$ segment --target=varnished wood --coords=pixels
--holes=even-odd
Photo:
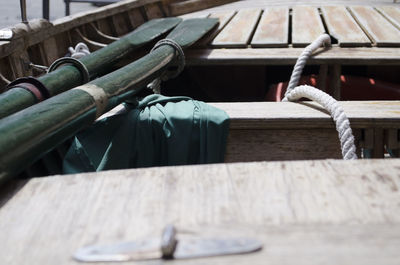
[[[252,47],[286,47],[288,44],[289,17],[289,11],[287,7],[276,7],[274,8],[266,8],[264,11],[253,38],[251,44]]]
[[[159,236],[163,227],[171,223],[177,227],[179,236],[192,235],[200,237],[224,237],[237,236],[258,238],[264,244],[262,251],[251,254],[167,262],[171,264],[256,264],[335,264],[356,265],[397,264],[400,257],[398,250],[400,240],[399,159],[388,160],[350,161],[329,160],[296,162],[270,162],[151,168],[114,171],[33,179],[29,182],[0,209],[0,239],[3,243],[0,253],[3,262],[9,265],[39,264],[78,264],[70,257],[78,248],[88,245],[126,241]]]
[[[256,9],[240,10],[223,30],[219,33],[212,43],[212,46],[219,47],[246,47],[249,42],[253,32],[255,28],[262,10]]]
[[[366,46],[371,45],[371,42],[349,13],[344,6],[326,6],[321,8],[326,24],[330,34],[335,37],[338,41],[340,46],[344,47],[353,46]]]
[[[384,17],[371,7],[358,6],[349,7],[355,18],[359,23],[359,24],[365,31],[369,36],[369,37],[373,39],[377,46],[400,46],[400,31],[396,28],[387,20]]]
[[[292,21],[292,42],[293,46],[301,47],[305,46],[309,44],[321,35],[325,31],[317,8],[309,6],[297,6],[293,8]]]

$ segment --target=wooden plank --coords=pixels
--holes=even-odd
[[[235,11],[223,11],[221,12],[217,12],[210,14],[210,16],[208,17],[214,18],[218,18],[219,22],[218,27],[211,32],[208,36],[199,42],[199,45],[202,46],[209,44],[221,31],[228,23],[236,13]]]
[[[389,6],[382,6],[376,9],[382,14],[394,25],[399,29],[400,29],[400,9],[399,7]]]
[[[325,30],[318,11],[317,7],[307,6],[293,6],[292,21],[292,42],[293,46],[300,47],[305,46],[309,44],[325,32]]]
[[[258,48],[256,49],[204,49],[190,50],[185,53],[187,61],[187,65],[294,65],[304,48]],[[400,48],[348,48],[332,47],[317,53],[306,62],[309,64],[330,64],[353,65],[400,65]]]
[[[76,250],[84,245],[117,242],[159,235],[163,227],[169,223],[176,225],[181,236],[185,235],[184,231],[195,236],[215,237],[242,236],[258,238],[265,245],[262,251],[253,254],[217,257],[210,259],[188,259],[183,262],[190,264],[203,264],[207,262],[215,264],[310,264],[310,260],[319,264],[343,264],[347,265],[370,264],[397,264],[399,259],[400,229],[400,171],[398,158],[388,160],[350,161],[327,160],[319,161],[246,163],[137,169],[32,179],[0,209],[0,239],[3,244],[0,253],[3,262],[8,265],[25,264],[77,264],[71,257]],[[181,264],[182,261],[169,260],[169,264]]]
[[[225,111],[230,116],[230,129],[287,129],[302,128],[306,129],[317,128],[335,128],[331,116],[326,114],[317,103],[313,102],[294,103],[286,102],[253,102],[249,103],[208,103]],[[343,101],[338,103],[341,105],[350,121],[352,128],[371,128],[375,127],[382,128],[400,128],[400,101]]]
[[[125,12],[117,15],[115,15],[111,17],[113,23],[112,24],[117,35],[118,36],[122,36],[128,33],[133,29],[131,28],[130,27],[130,20],[127,13]]]
[[[289,17],[289,11],[287,7],[277,7],[273,8],[269,8],[265,9],[259,24],[252,40],[251,45],[253,47],[286,47],[288,44]]]
[[[42,46],[45,52],[45,57],[42,57],[47,60],[47,66],[48,66],[53,62],[60,57],[59,54],[66,53],[67,53],[67,49],[66,49],[62,51],[58,50],[62,47],[57,46],[57,42],[55,38],[56,37],[52,37],[48,39],[43,41]]]
[[[130,22],[130,23],[133,28],[136,28],[145,22],[145,20],[139,8],[136,8],[129,11],[128,10],[128,15]]]
[[[358,21],[359,24],[368,35],[376,44],[378,46],[400,46],[400,30],[396,29],[393,25],[380,14],[375,10],[371,7],[365,6],[354,6],[349,8],[353,14],[354,18]]]
[[[158,4],[157,3],[153,3],[144,6],[146,13],[148,19],[150,20],[156,18],[161,18],[165,16],[165,15]]]
[[[180,1],[175,3],[171,3],[169,6],[170,14],[171,16],[175,16],[184,14],[216,6],[221,5],[232,2],[236,1],[238,0],[189,0],[185,1]]]
[[[371,42],[362,30],[354,20],[350,14],[344,6],[326,6],[321,8],[325,21],[327,27],[330,35],[334,36],[338,41],[338,42],[341,47],[345,47],[370,46]]]
[[[224,29],[217,36],[212,43],[213,46],[220,47],[246,47],[249,42],[258,21],[259,17],[262,11],[258,9],[249,9],[247,10],[240,10]]]
[[[229,133],[227,145],[226,149],[225,162],[242,162],[265,161],[309,160],[312,159],[340,159],[342,157],[338,135],[335,129],[309,129],[272,129],[268,130],[240,129],[231,129]]]

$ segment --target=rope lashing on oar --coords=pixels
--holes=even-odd
[[[284,98],[282,101],[296,101],[302,98],[308,98],[320,104],[329,112],[335,123],[339,136],[342,152],[343,159],[348,160],[353,159],[357,159],[356,150],[354,139],[348,118],[345,114],[343,109],[336,100],[326,93],[316,88],[307,85],[297,86],[303,69],[307,60],[312,54],[316,50],[324,44],[330,44],[330,38],[328,34],[323,34],[311,44],[307,46],[299,58],[296,63]]]
[[[152,81],[152,82],[148,84],[148,88],[153,90],[153,93],[158,94],[160,94],[160,90],[161,90],[160,86],[162,81],[166,81],[169,79],[175,78],[177,76],[182,72],[185,66],[185,56],[183,50],[180,45],[173,40],[171,39],[163,39],[159,41],[155,44],[155,45],[150,52],[151,52],[163,45],[168,45],[174,48],[175,50],[175,61],[177,65],[177,69],[175,70],[167,70],[163,72],[161,76]]]

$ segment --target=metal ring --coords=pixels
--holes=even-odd
[[[171,39],[161,39],[163,40],[158,41],[152,49],[151,52],[163,45],[168,45],[174,48],[177,54],[176,53],[176,58],[178,62],[178,69],[177,69],[173,71],[168,71],[164,79],[165,82],[167,79],[174,78],[180,74],[183,70],[185,66],[185,56],[182,48],[181,47],[178,43]]]
[[[82,76],[83,80],[82,84],[88,83],[90,80],[90,75],[88,70],[84,64],[80,61],[76,59],[69,57],[63,57],[54,61],[50,66],[47,71],[47,73],[49,73],[55,70],[60,66],[64,64],[70,64],[76,67],[80,72]]]
[[[37,79],[33,77],[24,77],[16,79],[7,85],[6,90],[8,90],[14,87],[20,87],[29,91],[34,95],[39,102],[43,100],[44,99],[50,98],[50,93],[46,87],[42,82]]]

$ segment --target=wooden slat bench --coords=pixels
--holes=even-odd
[[[77,249],[87,245],[136,240],[160,235],[163,227],[167,224],[176,225],[180,236],[190,235],[200,237],[229,237],[234,236],[255,238],[263,242],[263,250],[251,254],[215,257],[206,259],[168,260],[168,264],[265,264],[306,264],[347,265],[398,264],[400,239],[400,161],[396,159],[364,161],[340,161],[336,160],[292,162],[267,162],[152,168],[132,170],[107,171],[98,173],[48,177],[31,180],[0,208],[0,253],[3,263],[8,265],[41,264],[80,264],[72,259],[72,255]],[[159,263],[164,261],[149,261]]]
[[[226,111],[231,120],[225,160],[231,162],[316,159],[331,158],[341,158],[340,143],[332,119],[318,104],[311,102],[295,103],[273,102],[254,102],[250,103],[209,103]],[[358,150],[358,154],[360,158],[361,148],[366,149],[375,158],[384,157],[384,147],[391,149],[398,155],[400,139],[400,101],[349,101],[340,103],[350,121]]]
[[[273,65],[293,65],[301,53],[303,48],[325,31],[333,37],[333,43],[331,48],[319,51],[309,60],[308,64],[322,65],[331,72],[331,83],[336,84],[335,91],[339,89],[340,84],[341,66],[346,65],[380,66],[387,65],[393,65],[400,66],[400,7],[395,5],[389,6],[352,6],[336,5],[328,6],[323,4],[303,6],[298,5],[288,6],[274,4],[263,6],[257,0],[230,4],[186,15],[188,17],[209,15],[214,17],[216,13],[234,14],[229,21],[221,21],[221,25],[201,47],[187,52],[187,64],[192,66],[207,65]]]

